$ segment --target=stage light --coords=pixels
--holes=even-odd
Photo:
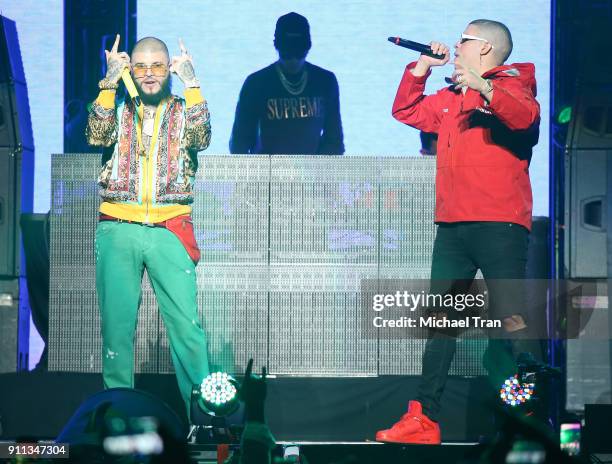
[[[220,372],[215,372],[206,377],[198,387],[194,387],[193,395],[196,397],[196,401],[201,410],[207,414],[218,417],[226,416],[235,412],[239,405],[238,396],[238,382],[231,376],[226,373]]]
[[[570,122],[572,115],[572,107],[570,106],[564,106],[559,112],[557,118],[557,122],[560,124],[566,124]]]
[[[231,375],[221,372],[214,372],[204,378],[200,384],[193,385],[191,399],[190,410],[191,428],[188,437],[188,441],[201,444],[222,443],[233,443],[238,441],[244,420],[244,405],[240,402],[239,391],[240,385]]]
[[[506,404],[512,406],[518,406],[528,401],[533,398],[535,387],[535,383],[527,382],[520,382],[518,374],[505,380],[500,389],[500,399]]]

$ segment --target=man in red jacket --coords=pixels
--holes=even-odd
[[[504,65],[512,50],[512,39],[509,29],[500,22],[480,19],[471,22],[455,45],[453,84],[428,97],[423,95],[426,80],[434,66],[442,66],[450,61],[450,49],[437,41],[430,44],[433,53],[445,55],[442,60],[421,55],[418,61],[408,65],[402,78],[393,106],[392,114],[398,120],[419,130],[438,134],[435,220],[438,225],[432,258],[431,293],[448,292],[455,282],[471,281],[479,268],[488,285],[491,318],[501,320],[504,333],[513,333],[512,338],[524,338],[526,327],[524,293],[521,283],[526,271],[528,236],[531,225],[532,195],[528,170],[533,146],[538,142],[539,105],[536,100],[535,67],[530,63]],[[440,400],[456,348],[456,336],[446,330],[431,331],[423,356],[422,376],[416,401],[410,401],[407,413],[389,429],[376,432],[377,441],[405,443],[441,443],[438,419]],[[498,358],[489,365],[500,365]]]

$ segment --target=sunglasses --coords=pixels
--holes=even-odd
[[[149,69],[152,75],[157,77],[161,77],[165,76],[168,70],[168,65],[161,63],[155,63],[148,65],[138,63],[134,65],[133,64],[132,69],[133,73],[136,78],[141,78],[146,76]]]
[[[491,44],[490,43],[487,39],[467,34],[462,34],[460,39],[458,43],[463,44],[468,41],[472,40],[476,40]]]

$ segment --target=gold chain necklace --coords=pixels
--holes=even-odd
[[[276,70],[282,85],[289,93],[293,95],[297,95],[301,94],[304,90],[306,86],[308,78],[308,71],[304,70],[299,80],[295,83],[293,83],[287,79],[278,63],[276,63],[275,68]]]

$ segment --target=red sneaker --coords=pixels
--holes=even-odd
[[[441,444],[441,436],[439,424],[433,421],[422,413],[422,406],[420,402],[414,400],[409,402],[408,411],[402,418],[389,429],[381,430],[376,433],[376,441],[384,442],[414,444]]]

